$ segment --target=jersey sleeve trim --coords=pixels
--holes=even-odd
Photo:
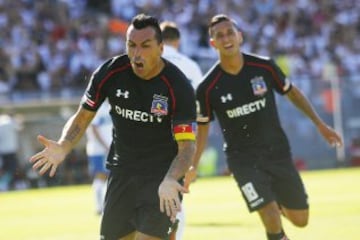
[[[166,77],[167,76],[161,76],[161,78],[167,86],[169,90],[170,95],[172,99],[172,115],[174,114],[176,107],[176,100],[175,96],[174,91],[169,81]]]
[[[285,78],[285,84],[283,88],[284,92],[285,93],[289,92],[291,90],[292,86],[292,85],[289,79],[287,78]]]
[[[87,95],[89,94],[85,94],[85,100],[84,105],[88,108],[86,109],[90,109],[94,110],[98,106],[101,92],[101,90],[104,84],[115,74],[119,72],[121,72],[132,66],[129,64],[127,64],[119,68],[117,68],[111,71],[107,74],[101,79],[99,85],[97,86],[94,99],[92,99]]]
[[[211,120],[210,119],[209,117],[197,116],[197,119],[196,119],[198,123],[207,123]]]
[[[212,89],[213,89],[215,85],[219,80],[222,74],[222,73],[220,70],[218,73],[212,81],[206,90],[205,97],[206,111],[206,115],[208,119],[209,120],[210,120],[209,118],[211,115],[210,98],[210,93]],[[198,117],[199,120],[206,120],[206,117],[201,117],[203,118]]]

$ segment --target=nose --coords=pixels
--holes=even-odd
[[[224,35],[222,39],[223,42],[226,43],[229,41],[230,37],[228,34],[224,34]]]
[[[136,58],[140,58],[141,56],[141,52],[142,52],[140,47],[136,47],[134,50],[134,57]]]

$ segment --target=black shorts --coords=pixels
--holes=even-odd
[[[169,217],[164,213],[160,212],[158,189],[163,177],[126,176],[122,174],[117,174],[112,171],[110,174],[108,181],[108,187],[105,199],[104,212],[101,224],[101,240],[116,240],[129,234],[135,231],[138,231],[148,235],[164,238],[168,235],[168,232],[172,224]]]
[[[229,167],[242,193],[244,199],[250,212],[256,211],[265,205],[273,201],[275,201],[282,206],[291,209],[309,209],[307,194],[302,180],[292,161],[290,154],[273,155],[268,153],[264,154],[258,153],[228,155],[228,161]]]

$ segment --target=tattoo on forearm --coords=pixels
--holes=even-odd
[[[75,140],[80,132],[80,128],[79,125],[75,125],[72,129],[70,129],[68,133],[65,137],[65,140],[72,142]]]
[[[184,175],[191,165],[193,156],[194,156],[195,150],[195,146],[196,146],[194,141],[180,141],[179,144],[178,154],[172,163],[167,174],[174,178],[178,179],[184,176]]]

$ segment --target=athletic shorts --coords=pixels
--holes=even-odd
[[[171,228],[172,224],[169,217],[164,213],[160,212],[160,203],[158,195],[158,189],[163,177],[126,176],[123,174],[117,174],[112,171],[110,174],[108,181],[108,189],[106,193],[104,211],[101,226],[101,240],[117,240],[135,231],[138,231],[145,234],[161,238],[166,238]]]
[[[276,155],[268,154],[263,154],[259,153],[228,155],[228,161],[229,167],[240,189],[244,199],[250,212],[256,211],[272,201],[276,201],[279,205],[289,209],[293,209],[300,210],[309,208],[307,194],[304,185],[300,176],[292,161],[290,154],[284,154]]]
[[[101,173],[108,174],[109,171],[107,170],[105,166],[106,156],[104,155],[97,155],[95,156],[89,156],[88,159],[89,168],[89,172],[91,176],[95,176],[97,173]]]

